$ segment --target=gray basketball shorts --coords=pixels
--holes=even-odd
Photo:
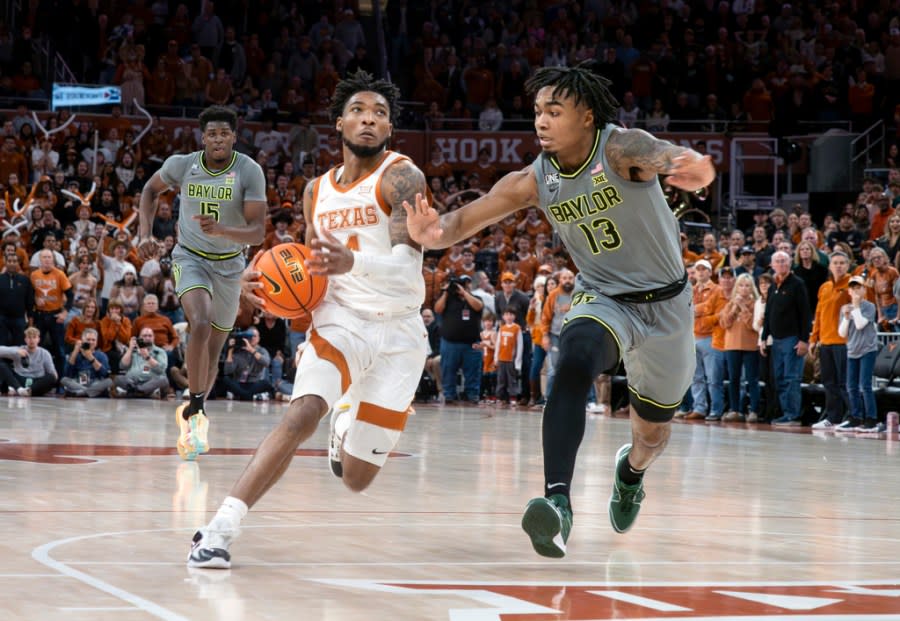
[[[240,276],[246,266],[243,255],[219,261],[202,258],[178,245],[172,250],[172,269],[175,280],[176,292],[180,299],[187,292],[197,289],[202,289],[208,292],[212,300],[212,310],[210,321],[213,328],[225,332],[231,332],[239,308],[240,290]]]
[[[642,418],[655,422],[664,422],[671,419],[691,383],[695,366],[695,342],[693,332],[692,289],[688,286],[678,295],[667,300],[645,303],[624,303],[604,295],[579,280],[574,294],[572,306],[565,316],[563,326],[577,318],[591,319],[608,329],[617,342],[626,370],[631,404]]]

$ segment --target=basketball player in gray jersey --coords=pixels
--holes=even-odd
[[[190,460],[209,450],[208,423],[204,408],[204,398],[215,382],[221,349],[231,330],[238,310],[240,291],[240,276],[245,266],[244,247],[262,243],[265,232],[266,199],[264,174],[257,162],[233,149],[236,139],[236,114],[228,108],[213,106],[204,110],[199,117],[204,151],[169,157],[147,183],[141,193],[139,228],[139,252],[145,260],[153,255],[159,243],[151,234],[159,194],[170,187],[180,187],[180,208],[177,229],[178,242],[172,253],[176,290],[190,327],[186,357],[189,379],[190,401],[176,408],[176,417],[179,427],[178,452],[183,459]]]
[[[411,237],[427,248],[445,248],[520,209],[540,206],[565,244],[579,272],[571,305],[560,334],[558,369],[542,418],[545,496],[529,501],[521,522],[539,555],[562,558],[572,523],[570,492],[576,457],[585,429],[585,406],[590,384],[595,376],[613,371],[622,358],[628,371],[632,441],[618,450],[609,513],[614,530],[625,533],[635,521],[644,495],[642,475],[667,444],[673,414],[690,383],[695,361],[690,290],[681,257],[677,222],[664,199],[657,175],[667,175],[666,184],[692,192],[710,184],[716,175],[710,158],[636,129],[625,130],[612,125],[618,105],[609,90],[609,82],[584,64],[571,68],[548,67],[537,70],[525,86],[534,99],[535,127],[542,152],[532,165],[503,177],[487,194],[460,209],[441,216],[421,197],[415,205],[405,204]]]

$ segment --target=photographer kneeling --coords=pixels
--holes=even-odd
[[[250,328],[244,332],[234,334],[228,341],[222,383],[231,398],[246,400],[256,399],[267,400],[272,392],[272,386],[266,379],[271,359],[265,348],[259,346],[259,331],[255,328]]]
[[[113,384],[109,377],[109,365],[107,357],[103,352],[97,350],[98,332],[92,328],[86,328],[82,333],[81,338],[76,340],[72,351],[66,359],[65,374],[60,383],[65,390],[65,396],[93,397],[107,393]]]
[[[126,370],[126,373],[115,378],[115,387],[114,392],[116,397],[149,397],[165,399],[168,395],[169,383],[166,376],[167,352],[154,344],[154,333],[151,327],[143,327],[137,338],[132,337],[127,348],[121,359],[121,368]]]
[[[457,372],[461,369],[464,377],[465,401],[476,405],[479,401],[482,372],[483,354],[481,350],[481,320],[484,302],[471,293],[471,278],[467,275],[450,278],[434,306],[434,311],[442,315],[441,330],[441,374],[444,386],[445,403],[452,404],[457,400]]]

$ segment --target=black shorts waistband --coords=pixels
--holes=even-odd
[[[688,276],[686,271],[682,278],[677,281],[656,289],[642,292],[627,293],[610,296],[616,300],[622,302],[639,304],[644,303],[657,302],[667,300],[677,296],[683,291],[688,281]]]

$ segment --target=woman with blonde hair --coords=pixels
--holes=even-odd
[[[893,293],[894,284],[900,277],[900,272],[891,265],[886,251],[878,245],[870,250],[869,257],[872,267],[870,271],[867,286],[871,287],[875,297],[874,301],[877,309],[877,323],[882,331],[893,331],[890,323],[897,318],[898,305]]]
[[[804,282],[809,302],[810,310],[814,314],[818,301],[818,290],[829,278],[828,268],[819,262],[817,250],[812,242],[804,240],[798,243],[794,253],[794,260],[793,273]]]
[[[758,419],[759,395],[759,357],[758,346],[759,332],[754,326],[755,307],[759,296],[751,275],[745,273],[737,277],[729,300],[719,314],[719,322],[725,330],[724,348],[729,378],[729,395],[730,411],[723,416],[723,422],[744,422],[748,416],[754,419]],[[747,417],[743,412],[744,395],[749,396],[749,411]],[[742,375],[747,389],[742,390]]]
[[[875,242],[887,253],[889,261],[897,267],[897,257],[900,250],[900,214],[896,213],[889,217],[884,234]]]

